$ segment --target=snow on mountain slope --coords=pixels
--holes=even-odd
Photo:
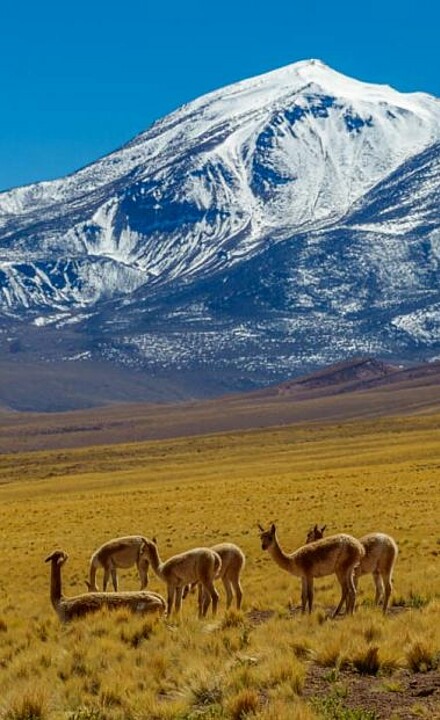
[[[259,77],[237,83],[199,98],[159,121],[124,147],[66,178],[24,187],[0,194],[0,308],[16,315],[33,308],[70,309],[94,304],[103,298],[118,297],[144,285],[152,290],[170,282],[194,280],[231,267],[300,232],[318,230],[340,221],[360,198],[404,162],[440,140],[440,101],[422,93],[402,94],[389,87],[367,84],[346,77],[315,60],[294,64]]]
[[[98,313],[83,322],[86,335],[99,335],[103,354],[130,366],[173,369],[177,372],[195,370],[202,375],[211,367],[222,377],[227,377],[234,390],[246,381],[259,385],[272,382],[355,355],[372,355],[400,362],[430,360],[440,355],[440,142],[408,160],[358,201],[342,221],[321,229],[295,234],[281,242],[270,244],[258,254],[210,277],[195,279],[192,283],[177,282],[152,292],[144,285],[130,296],[100,309]]]

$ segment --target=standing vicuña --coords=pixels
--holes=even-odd
[[[378,606],[383,599],[383,612],[386,613],[392,589],[392,577],[395,564],[398,554],[398,547],[394,539],[386,534],[377,532],[368,534],[358,539],[365,549],[365,555],[361,560],[360,564],[355,570],[354,580],[357,588],[358,577],[372,573],[376,591],[375,598],[375,604]],[[320,530],[316,524],[313,529],[309,531],[307,538],[318,539],[322,539],[326,525]]]
[[[286,554],[279,544],[274,523],[267,531],[259,524],[261,544],[263,550],[268,550],[273,559],[281,568],[294,575],[302,578],[302,612],[305,612],[307,603],[311,613],[313,602],[313,581],[315,577],[322,577],[335,574],[341,586],[341,598],[338,606],[332,616],[337,615],[346,600],[348,613],[353,613],[355,604],[356,590],[353,578],[354,569],[359,563],[364,553],[363,548],[359,541],[347,534],[340,534],[307,544],[290,554]]]
[[[228,610],[231,605],[235,593],[236,604],[238,611],[241,607],[243,593],[240,579],[241,573],[245,565],[245,556],[242,550],[235,544],[226,542],[215,545],[210,548],[220,556],[222,565],[219,575],[225,588],[226,596],[226,607]],[[184,599],[189,592],[189,586],[185,586],[183,593]],[[196,586],[194,582],[191,587]]]
[[[91,592],[71,597],[65,597],[62,592],[61,568],[68,558],[68,554],[60,550],[56,550],[47,557],[45,562],[51,562],[51,590],[50,595],[52,604],[60,619],[63,622],[97,611],[103,608],[115,609],[120,608],[128,608],[134,612],[145,613],[151,613],[156,612],[161,614],[165,612],[166,606],[164,598],[158,594],[146,591],[110,593],[98,592]]]
[[[209,548],[196,548],[173,556],[164,562],[160,559],[156,541],[146,540],[141,551],[147,558],[157,576],[167,584],[167,612],[170,617],[174,604],[176,612],[180,612],[183,588],[187,585],[200,582],[203,592],[199,592],[199,616],[205,616],[211,601],[214,616],[217,609],[219,595],[214,585],[214,578],[218,576],[221,566],[221,560],[218,554]]]
[[[141,549],[146,538],[142,536],[135,535],[112,539],[99,547],[93,554],[90,560],[89,571],[89,579],[86,583],[90,591],[97,592],[98,588],[96,584],[96,571],[100,566],[104,569],[103,584],[103,591],[106,591],[109,578],[111,574],[114,590],[118,591],[117,572],[117,568],[129,568],[136,564],[141,582],[141,590],[145,588],[148,584],[148,561],[145,557],[141,557]]]

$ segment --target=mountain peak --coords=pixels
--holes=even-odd
[[[376,102],[388,102],[412,110],[423,98],[429,102],[439,102],[436,98],[425,93],[417,92],[408,93],[399,91],[388,84],[379,84],[357,79],[336,70],[319,59],[312,58],[298,61],[249,80],[250,84],[254,80],[264,83],[271,84],[272,80],[278,79],[282,82],[287,78],[291,84],[292,89],[296,89],[297,83],[310,82],[320,86],[326,92],[332,92],[338,97],[355,99]],[[301,86],[297,89],[302,90]]]

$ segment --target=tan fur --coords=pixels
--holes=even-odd
[[[167,608],[164,598],[158,594],[146,591],[110,593],[98,592],[91,592],[71,597],[65,597],[62,592],[61,568],[68,559],[68,554],[60,550],[56,550],[47,557],[45,562],[51,562],[51,602],[61,622],[67,622],[75,618],[81,617],[104,608],[110,609],[127,608],[134,612],[143,613],[156,613],[163,614]]]
[[[90,560],[89,569],[89,579],[86,583],[90,592],[98,592],[98,588],[96,584],[96,572],[99,567],[104,568],[103,585],[103,591],[106,591],[109,578],[111,575],[114,591],[118,591],[117,568],[129,568],[136,565],[139,575],[141,583],[141,591],[148,586],[148,569],[149,567],[147,559],[140,554],[141,548],[146,539],[145,537],[136,535],[112,539],[99,547],[93,554]]]
[[[376,590],[375,599],[375,604],[378,605],[383,601],[383,612],[386,613],[392,589],[392,580],[393,572],[398,553],[398,547],[394,539],[387,534],[375,532],[366,535],[358,539],[365,549],[365,554],[355,571],[354,580],[357,587],[358,578],[363,575],[372,574],[374,581]],[[325,526],[320,530],[316,524],[313,529],[309,531],[307,538],[322,539]]]
[[[306,544],[289,555],[284,552],[279,544],[276,532],[276,528],[273,523],[268,531],[260,526],[260,537],[263,550],[267,550],[278,565],[288,572],[302,578],[302,613],[308,607],[310,613],[313,605],[313,581],[315,577],[322,577],[335,574],[341,586],[341,598],[339,604],[334,612],[334,617],[338,614],[344,602],[347,601],[347,612],[353,613],[355,604],[356,590],[353,578],[354,569],[359,563],[364,554],[364,549],[359,541],[347,534],[340,534]]]
[[[226,594],[226,608],[230,609],[234,595],[235,595],[236,604],[238,611],[241,607],[243,594],[240,577],[245,565],[245,556],[242,550],[236,545],[232,543],[220,543],[211,547],[220,557],[222,564],[219,576],[222,581]],[[183,591],[183,599],[189,593],[190,586],[186,585]],[[191,590],[197,585],[192,583]]]
[[[172,613],[174,606],[176,613],[180,612],[183,589],[188,584],[200,583],[202,590],[199,594],[199,616],[205,616],[212,600],[212,615],[216,614],[218,602],[218,593],[214,585],[214,578],[218,576],[221,568],[221,558],[217,553],[208,548],[196,548],[173,556],[163,563],[160,558],[157,545],[155,541],[146,540],[143,547],[142,552],[147,558],[157,576],[167,584],[167,606],[168,616]]]

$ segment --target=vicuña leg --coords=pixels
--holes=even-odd
[[[227,608],[228,610],[232,603],[233,597],[232,586],[231,582],[228,577],[223,577],[222,580],[225,589],[226,595],[226,610]]]
[[[243,593],[241,585],[239,580],[237,580],[235,584],[234,582],[234,587],[236,599],[236,605],[238,610],[240,610],[242,601]]]
[[[373,574],[373,577],[376,591],[375,596],[375,605],[379,605],[384,596],[384,583],[380,573],[377,569]]]
[[[392,581],[391,577],[386,577],[384,581],[385,590],[384,595],[383,608],[383,612],[386,613],[388,606],[389,601],[392,590]]]

